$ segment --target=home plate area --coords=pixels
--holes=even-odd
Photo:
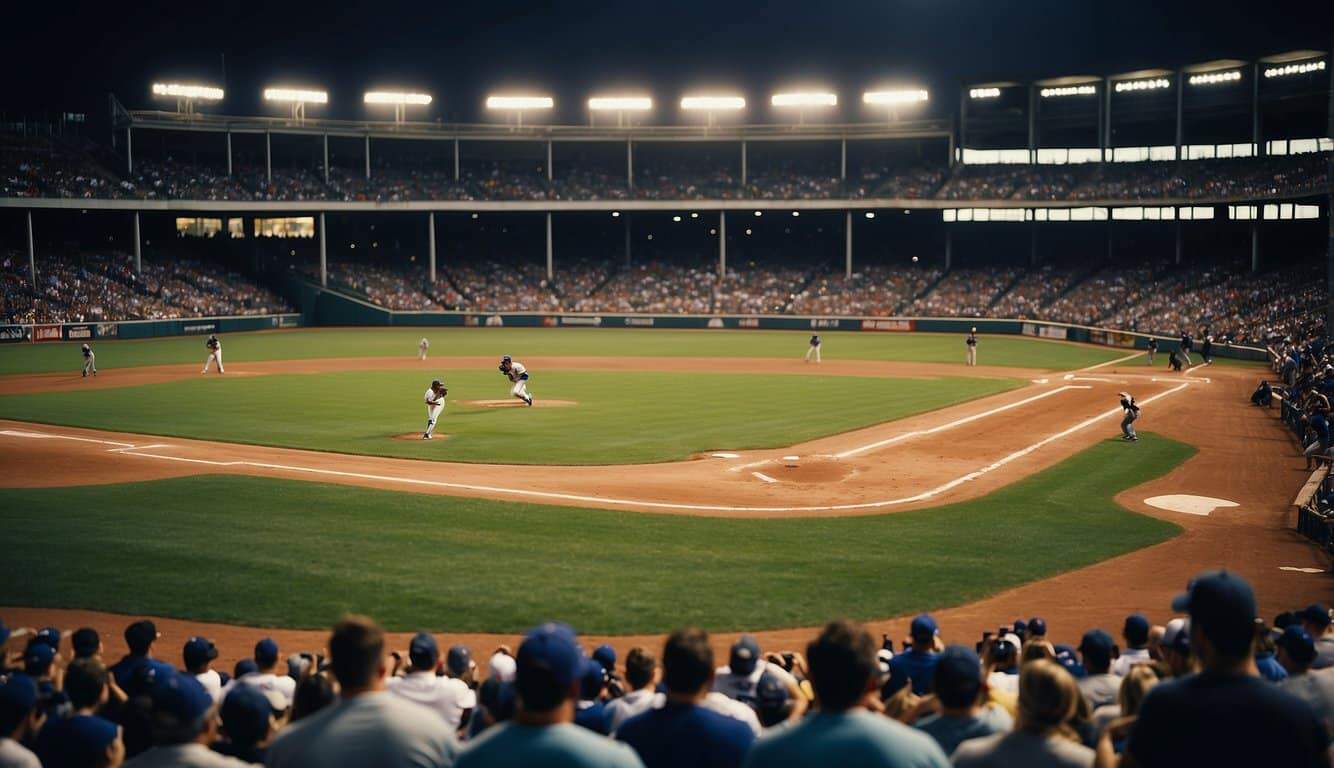
[[[1172,494],[1152,497],[1143,500],[1148,505],[1159,509],[1199,516],[1209,516],[1213,510],[1241,506],[1231,501],[1209,497],[1185,494]]]

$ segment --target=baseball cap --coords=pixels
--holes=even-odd
[[[1047,631],[1045,620],[1039,617],[1033,617],[1028,620],[1028,631],[1030,636],[1045,636]]]
[[[289,654],[286,660],[287,670],[287,676],[299,681],[305,677],[310,668],[314,660],[298,653],[295,654]]]
[[[1166,624],[1164,634],[1161,642],[1162,646],[1182,652],[1189,650],[1189,619],[1177,617],[1171,620]]]
[[[409,646],[409,657],[414,669],[422,670],[435,667],[439,659],[439,651],[436,639],[428,632],[419,632],[412,639]]]
[[[549,622],[530,631],[518,649],[516,661],[516,676],[521,678],[526,670],[539,669],[549,670],[553,682],[562,689],[568,689],[579,677],[584,668],[583,659],[574,630],[563,623]]]
[[[1129,644],[1138,646],[1147,643],[1150,629],[1150,621],[1140,613],[1133,613],[1126,618],[1123,627],[1123,635]]]
[[[1110,660],[1114,647],[1114,642],[1110,635],[1101,629],[1094,629],[1086,632],[1082,637],[1078,650],[1084,655],[1086,659],[1101,660]]]
[[[56,654],[55,649],[46,643],[35,639],[29,643],[24,655],[24,665],[29,674],[36,674],[42,672],[54,661]]]
[[[1076,649],[1071,646],[1064,644],[1054,646],[1055,654],[1055,660],[1078,680],[1087,676],[1087,671],[1076,655]]]
[[[982,681],[981,660],[975,652],[963,646],[950,645],[940,654],[934,671],[933,686],[937,695],[946,707],[960,707],[969,705],[975,700]]]
[[[585,700],[595,700],[600,694],[605,678],[605,670],[601,663],[593,658],[585,659],[584,667],[580,675],[580,699]]]
[[[488,663],[488,679],[493,678],[503,682],[510,683],[514,681],[517,670],[517,664],[515,658],[507,654],[497,652],[493,654]]]
[[[146,652],[159,635],[155,624],[149,620],[142,620],[131,623],[124,632],[125,640],[132,654],[140,655]]]
[[[32,640],[35,642],[42,642],[47,644],[58,651],[61,637],[61,631],[55,627],[47,627],[38,631]]]
[[[940,631],[936,622],[929,614],[923,614],[914,618],[911,623],[910,634],[914,639],[919,638],[928,639],[933,637]]]
[[[1308,665],[1317,657],[1314,641],[1310,634],[1300,627],[1295,625],[1287,627],[1275,642],[1277,646],[1285,650],[1294,661],[1301,665]]]
[[[212,697],[193,676],[176,673],[165,673],[157,676],[150,690],[153,712],[170,716],[180,723],[198,724],[213,706]]]
[[[890,664],[894,656],[893,652],[884,648],[880,648],[876,654],[878,671],[881,676],[887,676],[891,673]]]
[[[100,763],[107,749],[119,737],[120,729],[117,724],[103,718],[94,716],[76,716],[66,720],[53,722],[48,726],[53,728],[52,737],[45,737],[41,743],[43,765],[51,767],[96,765]]]
[[[1321,627],[1330,625],[1331,621],[1329,610],[1325,605],[1318,603],[1313,603],[1302,610],[1299,615],[1301,620]]]
[[[1224,570],[1204,572],[1191,581],[1187,592],[1179,595],[1172,601],[1172,610],[1188,613],[1193,623],[1224,653],[1239,653],[1253,641],[1256,601],[1252,588],[1242,577]]]
[[[183,648],[183,659],[186,667],[193,669],[217,658],[218,652],[214,644],[206,638],[196,636],[188,639]]]
[[[20,720],[29,713],[36,706],[38,699],[38,693],[35,681],[30,677],[24,674],[17,673],[9,675],[0,687],[0,715],[11,715],[13,720]]]
[[[773,674],[763,674],[757,684],[755,694],[756,701],[761,709],[770,710],[775,710],[785,706],[789,699],[789,694],[785,685]]]
[[[731,647],[729,657],[729,666],[731,673],[744,676],[750,675],[755,669],[760,656],[760,647],[755,638],[749,635],[742,635]]]
[[[260,668],[266,668],[276,664],[279,654],[279,645],[271,638],[266,637],[262,639],[255,645],[254,652],[254,659]]]
[[[615,649],[610,644],[602,644],[595,649],[592,656],[607,672],[613,672],[616,666],[617,656]]]
[[[1028,623],[1021,619],[1014,620],[1013,627],[1014,633],[1021,636],[1028,631]]]
[[[220,709],[221,720],[231,741],[242,744],[253,744],[262,739],[268,730],[270,717],[273,713],[270,698],[253,685],[234,685],[224,699]]]
[[[100,643],[100,637],[95,629],[85,627],[75,631],[71,638],[71,644],[76,657],[81,658],[90,657],[97,653]]]
[[[239,679],[247,675],[258,672],[258,666],[253,659],[241,659],[235,665],[233,671],[233,678]]]
[[[467,672],[472,663],[470,649],[465,645],[454,645],[449,648],[446,657],[446,667],[452,675],[461,676]]]

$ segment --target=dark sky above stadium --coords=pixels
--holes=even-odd
[[[677,0],[670,2],[566,0],[559,2],[411,2],[352,0],[327,4],[139,0],[132,3],[15,1],[0,34],[6,59],[0,108],[9,113],[42,110],[105,111],[105,93],[114,91],[129,108],[150,108],[149,85],[155,80],[188,79],[224,84],[228,95],[220,113],[272,111],[258,101],[261,88],[281,81],[324,86],[332,103],[319,115],[363,118],[362,91],[369,86],[400,86],[425,89],[435,95],[429,118],[456,121],[485,120],[481,105],[486,93],[508,86],[531,86],[556,97],[559,122],[583,122],[585,97],[620,85],[650,91],[659,103],[658,123],[675,120],[675,100],[687,89],[713,85],[741,88],[749,98],[752,121],[768,119],[767,95],[780,85],[811,81],[840,91],[842,118],[855,119],[861,89],[881,83],[922,83],[933,93],[928,115],[953,113],[959,80],[1012,79],[1109,72],[1191,63],[1224,57],[1248,58],[1299,48],[1330,49],[1332,12],[1329,0],[1266,0],[1262,2],[1189,2],[1181,0],[877,0]]]

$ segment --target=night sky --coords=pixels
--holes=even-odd
[[[486,120],[481,105],[487,91],[525,85],[557,97],[556,122],[584,122],[584,99],[595,91],[621,88],[650,91],[659,106],[653,122],[676,122],[676,101],[684,90],[714,85],[738,89],[748,95],[750,122],[769,121],[768,93],[784,85],[811,83],[839,90],[842,119],[861,119],[859,92],[882,83],[925,85],[933,95],[926,114],[948,115],[956,109],[958,80],[1024,79],[1071,74],[1099,74],[1233,57],[1245,59],[1300,48],[1330,48],[1332,4],[1326,0],[1271,0],[1242,3],[1127,0],[1094,3],[1077,0],[845,0],[830,2],[803,0],[677,0],[673,2],[416,2],[270,3],[143,0],[135,3],[23,3],[17,20],[10,5],[0,36],[6,60],[0,109],[9,114],[50,110],[105,112],[105,93],[114,91],[129,108],[151,108],[149,85],[155,80],[197,80],[226,86],[227,101],[210,111],[241,114],[273,111],[258,102],[261,88],[281,81],[326,87],[332,104],[310,116],[364,118],[361,92],[371,86],[423,88],[436,98],[425,118],[454,122]]]

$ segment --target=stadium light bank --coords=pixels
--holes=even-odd
[[[1242,79],[1242,75],[1241,70],[1235,70],[1219,71],[1194,74],[1189,77],[1188,83],[1193,86],[1223,84],[1237,82]]]
[[[976,100],[989,99],[998,98],[1001,94],[1001,89],[998,87],[981,87],[977,88],[973,88],[969,90],[969,98]]]
[[[773,108],[793,108],[798,110],[798,124],[804,123],[805,116],[808,109],[832,108],[838,105],[837,93],[820,91],[800,91],[796,92],[780,92],[772,95],[770,101]]]
[[[1061,86],[1044,88],[1040,90],[1039,95],[1043,98],[1058,98],[1076,96],[1096,95],[1097,91],[1096,85],[1079,85],[1077,86]]]
[[[184,114],[193,114],[195,101],[201,101],[213,102],[220,101],[225,97],[223,89],[211,86],[192,84],[170,83],[152,83],[151,90],[153,96],[176,99],[177,111]]]
[[[594,116],[600,112],[616,114],[618,127],[624,127],[627,114],[640,113],[651,111],[653,107],[653,100],[650,96],[638,95],[622,95],[620,96],[595,96],[589,98],[587,104],[590,115],[590,125],[592,125]]]
[[[554,100],[551,96],[539,95],[489,95],[486,100],[485,105],[488,110],[511,113],[516,117],[516,127],[522,128],[523,112],[528,111],[544,111],[554,109]]]
[[[697,111],[706,113],[708,126],[712,127],[715,123],[717,112],[739,112],[746,108],[746,101],[744,97],[737,95],[686,95],[680,101],[680,108],[685,111]]]
[[[888,117],[890,124],[898,120],[898,110],[903,107],[923,103],[929,100],[929,92],[924,89],[888,89],[884,90],[868,91],[862,94],[862,100],[864,104],[887,109]]]
[[[1160,90],[1171,88],[1171,82],[1168,78],[1154,78],[1120,81],[1115,83],[1114,89],[1115,93]]]
[[[400,124],[404,123],[406,118],[406,110],[408,106],[426,106],[431,104],[433,100],[431,94],[403,91],[368,91],[364,93],[363,102],[367,105],[389,105],[394,107],[395,123]]]
[[[270,87],[263,91],[263,100],[279,103],[290,104],[292,119],[299,123],[304,121],[306,104],[328,104],[328,92],[319,90],[285,87]]]
[[[1326,60],[1318,60],[1295,64],[1288,64],[1266,68],[1263,73],[1265,78],[1269,79],[1306,74],[1323,71],[1327,68]]]

